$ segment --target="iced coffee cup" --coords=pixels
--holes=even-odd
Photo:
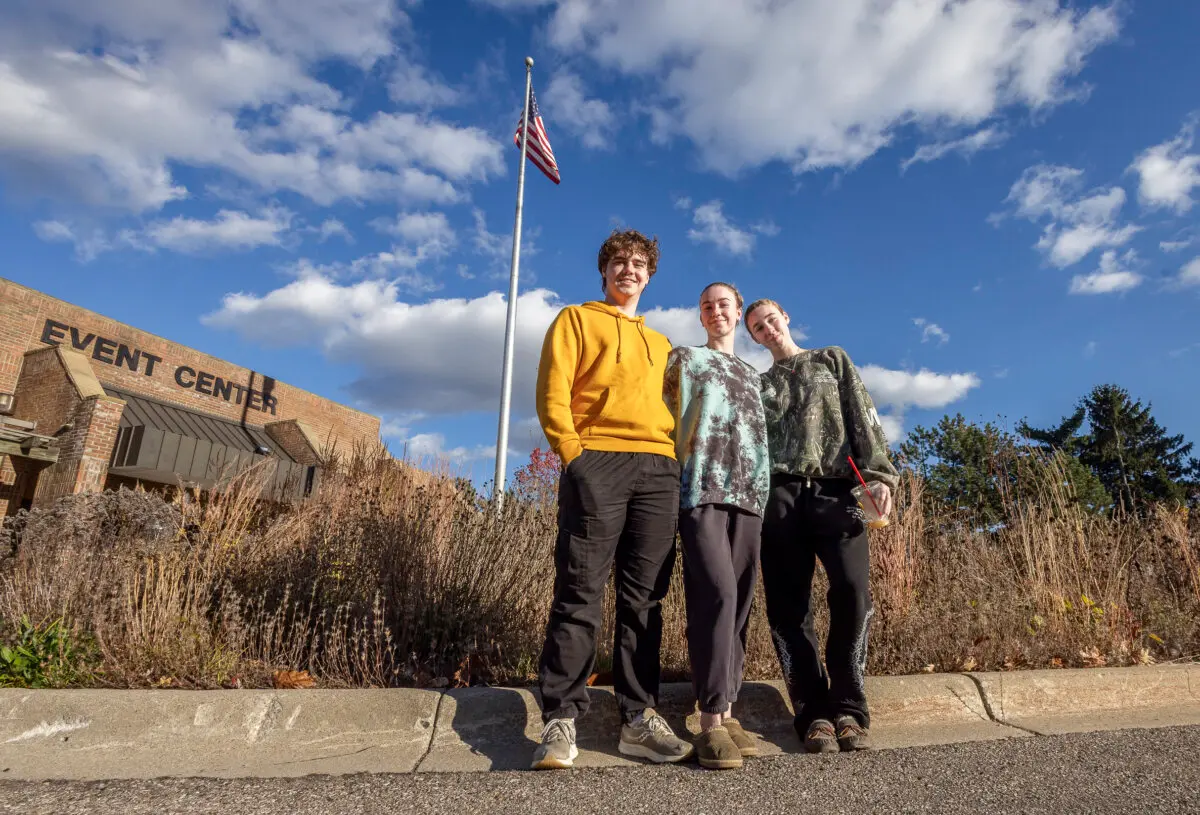
[[[866,525],[870,528],[881,528],[887,526],[889,522],[887,517],[880,515],[876,508],[876,504],[872,495],[868,493],[867,489],[860,484],[855,486],[851,492],[863,512]]]

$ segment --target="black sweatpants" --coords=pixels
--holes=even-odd
[[[764,520],[761,558],[768,620],[796,715],[796,727],[802,733],[814,719],[852,715],[864,728],[870,724],[864,682],[868,640],[868,624],[873,611],[869,582],[869,548],[866,527],[858,514],[849,479],[815,479],[778,474],[771,477],[771,488]],[[823,665],[811,610],[811,586],[817,557],[821,560],[830,584],[828,595],[830,628]]]
[[[587,679],[593,670],[605,585],[616,562],[616,613],[613,652],[614,689],[624,722],[630,721],[646,708],[655,706],[659,690],[662,625],[661,602],[668,590],[674,564],[680,470],[674,458],[648,453],[585,451],[568,465],[560,479],[555,588],[540,665],[540,684],[544,720],[581,717],[588,709]]]
[[[720,504],[705,504],[680,512],[679,532],[682,543],[687,622],[687,637],[694,689],[700,710],[705,713],[722,713],[736,701],[742,684],[747,634],[757,574],[762,525],[761,517],[733,506]]]

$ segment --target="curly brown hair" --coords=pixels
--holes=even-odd
[[[598,254],[598,268],[602,278],[601,284],[603,288],[603,274],[610,260],[620,253],[638,253],[644,255],[647,262],[648,276],[652,277],[655,273],[660,255],[659,243],[657,237],[649,238],[634,229],[624,230],[614,229],[610,235],[603,243]]]

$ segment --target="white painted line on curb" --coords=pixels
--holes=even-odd
[[[63,733],[67,733],[86,728],[90,723],[89,721],[79,720],[71,722],[60,720],[53,723],[43,722],[19,735],[6,740],[6,743],[14,743],[34,739],[52,737]]]

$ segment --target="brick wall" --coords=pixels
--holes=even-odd
[[[40,473],[34,498],[35,506],[44,506],[58,498],[71,493],[100,491],[104,489],[109,458],[116,441],[118,426],[125,402],[105,396],[81,400],[75,410],[73,428],[61,436],[58,461]]]
[[[80,398],[54,348],[45,348],[24,355],[24,367],[14,389],[20,394],[14,405],[13,417],[36,423],[36,432],[43,435],[52,435],[71,419],[80,402]]]
[[[60,344],[88,355],[97,378],[106,385],[236,421],[259,426],[290,419],[303,421],[323,444],[332,436],[339,449],[347,450],[360,442],[374,443],[379,437],[380,419],[256,373],[0,278],[0,392],[14,392],[25,352]]]
[[[20,373],[23,354],[33,347],[28,339],[34,334],[40,308],[37,299],[40,295],[33,291],[10,283],[0,277],[0,392],[13,393]]]
[[[0,519],[7,513],[10,503],[16,500],[17,474],[8,456],[0,456]]]
[[[45,348],[24,355],[23,369],[15,387],[20,396],[15,406],[14,416],[37,423],[37,432],[47,436],[59,433],[59,459],[39,472],[34,500],[38,506],[72,492],[103,490],[109,460],[116,438],[124,402],[107,396],[81,398],[56,348]],[[68,425],[69,429],[58,432]]]

